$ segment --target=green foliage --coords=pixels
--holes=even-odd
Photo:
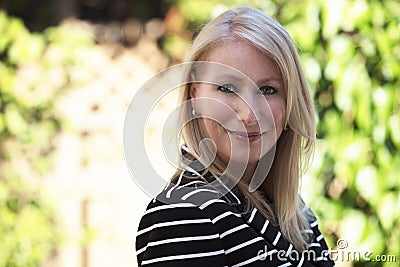
[[[320,166],[314,166],[314,179],[323,179],[323,184],[320,189],[326,195],[315,198],[320,215],[325,223],[330,225],[332,234],[329,239],[331,245],[338,238],[346,239],[350,244],[377,254],[385,254],[400,255],[400,249],[398,243],[400,221],[399,196],[400,179],[398,130],[400,109],[399,79],[400,75],[400,4],[396,1],[340,1],[342,3],[306,1],[301,12],[307,15],[289,23],[287,27],[302,49],[302,55],[308,55],[318,62],[318,67],[307,69],[310,65],[305,61],[304,65],[313,89],[319,118],[318,132],[322,141],[318,147],[322,160]],[[294,25],[297,23],[310,30],[306,34]],[[328,210],[333,205],[338,205],[339,209]],[[318,27],[308,27],[305,25],[315,25],[316,20]],[[327,211],[332,214],[325,215],[323,211]]]
[[[334,247],[338,238],[345,239],[353,249],[373,251],[373,254],[400,255],[399,237],[400,233],[400,90],[400,2],[395,0],[380,1],[370,0],[326,1],[322,0],[290,1],[218,1],[218,5],[213,1],[209,1],[200,8],[193,6],[199,1],[171,1],[182,12],[174,12],[185,19],[184,26],[198,27],[211,17],[224,9],[238,4],[253,5],[277,19],[287,29],[298,44],[304,68],[313,93],[318,114],[318,127],[319,139],[314,164],[303,182],[302,189],[313,208],[323,223],[322,227],[331,247]],[[359,266],[394,266],[389,262],[361,262]],[[168,45],[168,51],[174,51],[171,41]],[[186,37],[188,44],[190,39]]]
[[[78,51],[92,45],[91,35],[77,31],[72,32],[66,27],[50,28],[42,34],[30,33],[19,19],[8,16],[0,10],[0,163],[0,266],[12,267],[27,266],[39,266],[54,250],[61,237],[60,232],[54,218],[53,208],[44,197],[41,185],[44,173],[48,172],[52,165],[52,154],[54,147],[53,141],[55,136],[63,127],[63,121],[58,117],[53,105],[55,100],[70,82],[69,67],[78,64],[82,58]]]
[[[36,195],[24,184],[19,180],[12,178],[0,180],[0,215],[1,219],[0,228],[0,248],[2,252],[0,255],[0,266],[36,266],[51,253],[59,239],[59,234],[55,228],[52,221],[51,209]]]

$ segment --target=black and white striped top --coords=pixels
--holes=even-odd
[[[239,208],[244,200],[242,195],[230,191],[223,196],[217,190],[205,186],[209,181],[193,170],[193,172],[183,171],[176,181],[168,186],[149,204],[141,220],[137,234],[136,242],[137,258],[139,266],[200,266],[204,267],[233,266],[335,266],[329,258],[327,245],[322,235],[318,229],[318,222],[314,218],[310,223],[310,229],[306,231],[312,235],[312,240],[307,251],[301,253],[296,251],[292,244],[285,239],[277,226],[272,225],[256,208],[246,214],[241,213]],[[188,175],[195,176],[194,180],[184,177]]]

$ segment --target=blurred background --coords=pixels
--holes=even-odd
[[[193,0],[35,0],[0,0],[0,267],[38,266],[77,267],[136,266],[135,235],[140,218],[150,198],[141,191],[130,176],[123,157],[122,134],[125,113],[134,94],[150,77],[166,67],[183,61],[193,35],[199,27],[228,8],[245,4],[259,8],[285,26],[297,43],[304,69],[312,91],[317,112],[319,138],[313,164],[304,177],[301,188],[303,197],[316,213],[329,246],[334,250],[340,238],[349,243],[348,251],[369,251],[376,255],[397,256],[397,262],[367,262],[362,259],[351,262],[337,262],[337,266],[398,266],[400,255],[400,3],[396,0],[309,0],[301,1],[271,0],[235,1]],[[154,141],[161,126],[156,123],[150,127],[147,138]]]

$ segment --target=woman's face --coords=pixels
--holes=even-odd
[[[207,61],[223,64],[232,68],[223,67],[223,65],[207,67],[199,80],[204,81],[192,84],[190,90],[192,105],[197,115],[201,116],[208,135],[215,143],[218,155],[226,165],[229,161],[238,162],[248,161],[245,164],[254,164],[271,149],[281,134],[284,126],[286,99],[282,79],[273,62],[261,52],[245,42],[239,41],[225,44],[212,50],[208,56]],[[240,72],[232,71],[235,69]]]

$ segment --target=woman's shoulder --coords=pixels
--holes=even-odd
[[[196,223],[198,226],[210,224],[211,220],[206,212],[202,212],[196,205],[187,201],[179,201],[175,198],[168,199],[171,201],[165,201],[156,197],[151,200],[141,218],[137,234],[137,237],[146,237],[150,233],[155,232],[159,233],[164,231],[164,229],[168,229],[171,234],[184,231],[186,226],[192,226]],[[188,227],[187,231],[191,231]]]
[[[149,204],[140,222],[136,238],[136,246],[137,258],[139,266],[145,265],[152,266],[182,266],[182,260],[190,266],[199,266],[200,262],[208,263],[212,266],[222,266],[226,265],[223,258],[224,252],[218,233],[213,224],[211,219],[208,214],[192,203],[184,201],[173,203],[165,203],[154,198]]]
[[[164,266],[175,266],[183,259],[191,266],[197,266],[200,262],[204,263],[208,262],[211,266],[225,266],[224,252],[219,233],[213,222],[213,214],[209,212],[209,208],[217,209],[221,212],[229,206],[227,202],[219,197],[218,192],[208,187],[204,187],[208,184],[199,177],[185,178],[182,176],[180,181],[172,182],[149,203],[141,219],[136,239],[136,249],[139,266],[152,263],[157,264],[163,262]]]
[[[165,203],[188,202],[193,204],[203,210],[208,205],[216,202],[223,203],[233,206],[241,204],[241,198],[233,185],[231,186],[227,185],[227,181],[223,180],[224,178],[219,177],[206,170],[196,170],[192,168],[187,168],[176,173],[169,183],[157,197],[157,199]]]
[[[168,229],[175,229],[176,225],[176,231],[185,231],[185,227],[188,226],[188,231],[193,231],[192,225],[196,224],[197,229],[203,226],[207,226],[210,230],[210,224],[214,223],[216,218],[222,214],[234,214],[236,217],[241,216],[236,209],[240,202],[238,198],[233,197],[234,193],[230,191],[230,196],[226,193],[222,193],[218,188],[207,180],[203,175],[191,173],[190,171],[182,171],[176,179],[172,179],[170,183],[155,197],[149,203],[140,221],[138,232],[138,236],[146,236],[146,233],[151,232],[158,231],[163,228]]]
[[[226,211],[235,211],[235,207],[240,204],[239,198],[235,197],[234,193],[229,190],[229,197],[227,192],[223,193],[215,184],[211,183],[203,175],[183,170],[155,197],[150,201],[142,217],[139,227],[139,234],[149,227],[155,224],[159,225],[170,221],[174,221],[191,222],[196,219],[198,223],[212,222],[213,218]]]

